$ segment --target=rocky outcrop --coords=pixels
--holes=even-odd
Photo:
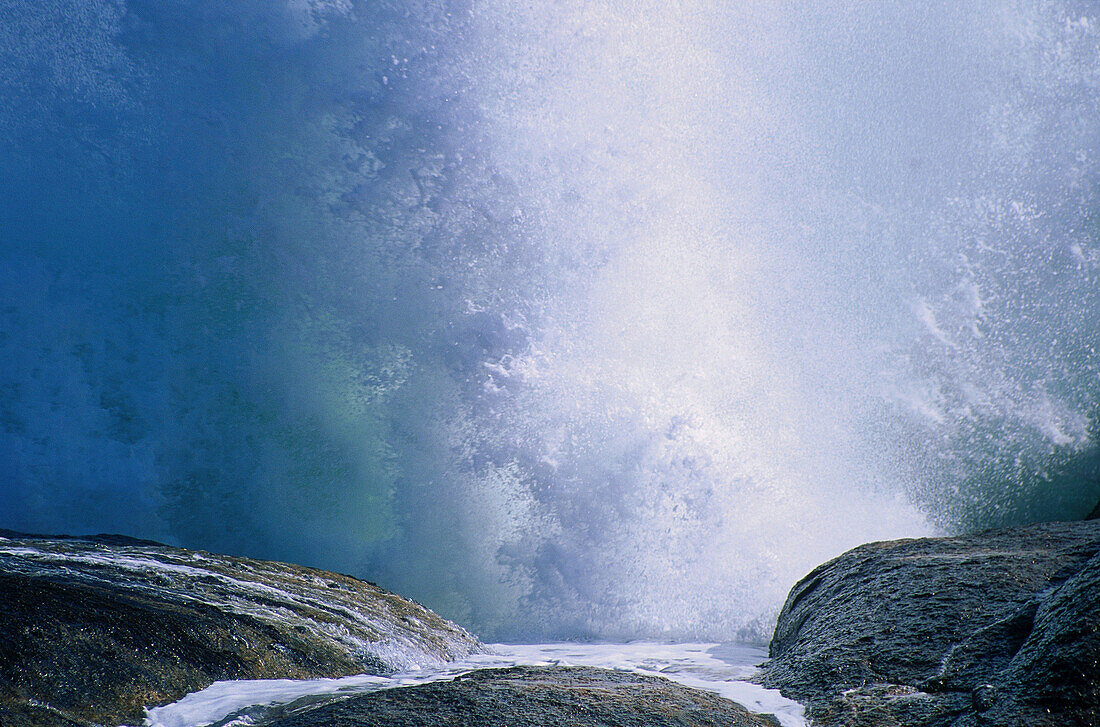
[[[906,540],[863,545],[814,570],[793,588],[781,612],[762,677],[762,682],[807,705],[816,724],[852,727],[936,727],[1100,725],[1100,521],[1092,520],[991,531],[962,537]]]
[[[145,706],[168,703],[221,679],[337,677],[360,673],[382,674],[447,661],[473,653],[481,647],[475,638],[418,604],[352,577],[293,565],[192,551],[116,536],[81,538],[45,538],[0,531],[0,723],[5,727],[141,723]]]
[[[270,727],[315,727],[319,725],[338,725],[342,727],[484,727],[491,724],[512,727],[752,727],[779,727],[773,717],[753,714],[731,701],[654,676],[586,667],[526,667],[477,670],[450,681],[379,691],[331,701],[323,704],[289,705],[258,723]]]

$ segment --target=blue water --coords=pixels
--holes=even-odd
[[[289,0],[0,0],[0,527],[42,532],[113,532],[351,572],[416,598],[488,639],[766,639],[789,585],[818,563],[862,541],[1085,515],[1100,497],[1100,217],[1100,9],[1088,2],[790,3],[592,2]]]

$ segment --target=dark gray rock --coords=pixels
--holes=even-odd
[[[1068,522],[991,531],[962,537],[907,540],[863,545],[814,570],[793,588],[780,615],[761,682],[807,705],[815,722],[824,725],[866,726],[1100,725],[1100,521]]]
[[[484,727],[779,727],[773,717],[753,714],[731,701],[654,676],[586,667],[516,667],[475,671],[451,681],[386,690],[300,707],[291,705],[259,722],[267,727]]]
[[[996,682],[987,688],[988,694],[976,697],[981,703],[975,705],[981,719],[969,718],[960,722],[960,726],[967,725],[1100,725],[1100,554],[1090,559],[1080,571],[1042,600],[1035,614],[1032,631]]]
[[[141,723],[145,706],[165,704],[222,679],[337,677],[360,673],[385,673],[465,657],[481,648],[475,638],[418,604],[352,577],[298,566],[198,552],[115,536],[99,536],[87,539],[21,536],[8,532],[0,538],[0,724],[4,727]]]

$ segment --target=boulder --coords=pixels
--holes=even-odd
[[[816,724],[879,727],[968,727],[980,725],[1100,725],[1100,520],[1001,529],[959,537],[903,540],[863,545],[815,569],[792,589],[780,615],[760,681],[807,705]]]
[[[382,674],[446,662],[481,650],[479,642],[465,631],[418,604],[353,577],[292,565],[188,550],[117,536],[50,538],[0,531],[0,723],[2,727],[141,724],[145,707],[169,703],[218,680],[337,677],[361,673]]]
[[[314,727],[318,725],[338,725],[342,727],[484,727],[488,725],[526,727],[780,727],[772,716],[753,714],[730,700],[674,683],[666,678],[590,667],[526,666],[475,671],[446,682],[437,682],[328,700],[322,704],[288,705],[256,723],[268,727]]]

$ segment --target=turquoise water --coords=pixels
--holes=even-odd
[[[766,640],[789,586],[820,562],[864,541],[1085,515],[1100,498],[1100,223],[1100,9],[1088,2],[751,2],[372,0],[0,0],[0,417],[0,526],[31,532],[119,532],[199,548],[309,564],[359,575],[420,601],[490,640]]]

